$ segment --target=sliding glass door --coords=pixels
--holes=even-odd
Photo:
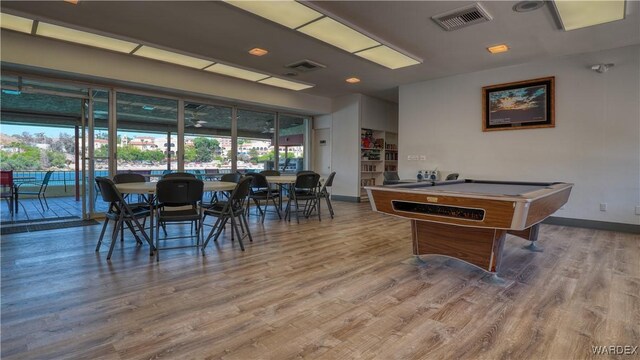
[[[144,174],[160,174],[164,172],[177,171],[178,167],[178,100],[121,92],[117,92],[116,99],[116,118],[117,134],[115,138],[115,146],[116,172],[132,172]]]

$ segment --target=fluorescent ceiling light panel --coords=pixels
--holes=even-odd
[[[39,22],[36,33],[38,35],[81,44],[110,50],[120,52],[129,53],[139,45],[131,42],[130,42],[99,35],[41,22]]]
[[[33,20],[29,19],[8,14],[2,13],[0,17],[0,25],[2,28],[21,32],[26,33],[31,33],[33,22]]]
[[[328,17],[325,17],[302,27],[296,30],[337,47],[352,53],[379,45],[380,43],[341,23]]]
[[[206,60],[156,48],[148,46],[143,46],[135,51],[134,55],[152,59],[171,63],[194,68],[202,69],[214,62],[210,60]]]
[[[240,68],[219,63],[217,63],[207,68],[204,70],[216,73],[233,77],[251,81],[257,81],[269,77],[269,75],[264,74]]]
[[[324,15],[293,0],[288,1],[225,1],[229,4],[237,7],[292,29],[299,27]]]
[[[422,63],[397,51],[386,46],[382,45],[382,46],[377,47],[359,52],[354,54],[391,69],[396,69],[418,64]]]
[[[625,15],[625,0],[591,1],[577,1],[555,0],[554,4],[565,31],[577,29],[609,22],[624,19]]]
[[[305,84],[286,80],[273,77],[272,77],[258,81],[260,83],[274,86],[298,91],[313,87],[313,85]]]

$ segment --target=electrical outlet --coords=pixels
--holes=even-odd
[[[607,211],[607,204],[605,203],[600,203],[600,211],[604,211],[603,212]]]
[[[635,209],[635,213],[636,215],[640,215],[640,206],[636,206]]]

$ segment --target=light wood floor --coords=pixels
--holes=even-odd
[[[522,248],[526,241],[508,236],[501,276],[507,280],[505,286],[485,282],[482,270],[445,257],[425,257],[419,260],[411,255],[410,222],[370,212],[367,204],[335,203],[337,218],[286,223],[270,218],[261,226],[254,215],[250,220],[255,241],[243,252],[227,238],[229,232],[202,257],[192,249],[164,251],[159,265],[149,256],[147,245],[137,249],[130,236],[117,245],[110,263],[105,260],[107,249],[93,253],[100,226],[3,236],[1,251],[1,354],[3,359],[147,359],[151,358],[224,359],[286,359],[290,358],[349,359],[561,359],[613,358],[592,355],[593,345],[640,345],[640,237],[636,235],[548,225],[541,226],[540,241],[546,252],[534,254]]]

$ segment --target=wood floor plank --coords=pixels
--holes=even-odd
[[[165,250],[158,264],[149,254],[148,245],[137,246],[130,233],[117,243],[111,261],[105,259],[107,248],[94,252],[101,226],[93,226],[2,236],[0,250],[1,354],[2,359],[65,359],[69,358],[114,359],[184,358],[189,359],[490,359],[573,359],[594,358],[591,345],[640,345],[640,235],[557,226],[541,225],[539,241],[545,252],[531,252],[523,247],[528,242],[508,235],[500,275],[506,283],[494,283],[478,268],[448,257],[412,255],[409,221],[373,213],[367,204],[335,202],[336,218],[302,218],[300,224],[269,218],[262,225],[256,215],[249,220],[254,242],[245,241],[246,251],[242,252],[228,230],[206,249],[206,257],[194,249]],[[188,235],[189,227],[173,230]]]

